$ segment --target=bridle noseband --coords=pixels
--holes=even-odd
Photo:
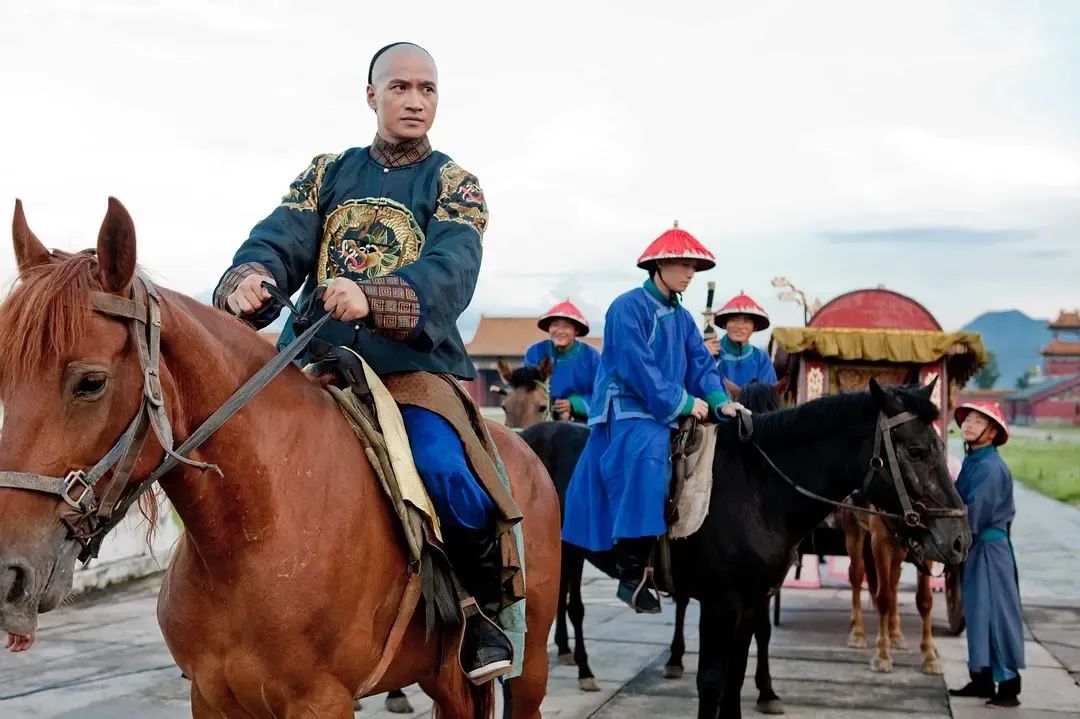
[[[198,447],[287,366],[302,350],[331,315],[324,314],[241,387],[182,444],[174,449],[173,431],[166,411],[160,378],[161,301],[157,290],[146,277],[138,275],[133,279],[132,299],[97,291],[91,293],[92,311],[126,321],[137,349],[143,381],[139,408],[130,424],[108,452],[89,469],[72,469],[62,478],[26,472],[0,471],[0,487],[57,495],[73,510],[62,515],[59,520],[67,527],[67,536],[82,547],[79,558],[83,563],[97,556],[103,537],[122,520],[130,506],[168,472],[182,464],[201,470],[221,471],[216,465],[187,459],[187,454]],[[150,430],[166,454],[155,470],[132,490],[124,493]],[[111,480],[98,500],[94,490],[111,469]]]
[[[819,502],[859,513],[876,516],[901,522],[910,528],[926,528],[922,518],[965,518],[967,513],[966,508],[927,507],[920,501],[912,502],[907,490],[903,472],[907,465],[900,465],[891,429],[919,418],[915,413],[905,411],[892,417],[879,413],[874,439],[874,448],[861,489],[856,492],[867,498],[872,481],[879,475],[888,474],[891,478],[899,500],[903,515],[853,504],[835,501],[817,494],[799,485],[778,467],[764,450],[753,439],[753,423],[749,413],[739,412],[738,434],[741,441],[752,444],[772,469],[788,484],[799,493]],[[882,445],[885,450],[885,459],[881,455]],[[887,460],[889,472],[884,472]]]

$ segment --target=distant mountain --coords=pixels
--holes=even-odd
[[[1050,342],[1052,335],[1047,326],[1049,320],[1032,318],[1017,310],[985,312],[964,326],[962,330],[980,333],[987,349],[996,355],[1000,375],[995,388],[1010,389],[1015,387],[1016,379],[1032,366],[1041,366],[1042,360],[1040,349]]]

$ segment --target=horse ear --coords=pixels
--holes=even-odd
[[[541,361],[539,365],[540,381],[546,382],[551,376],[553,369],[553,362],[550,356],[545,356]]]
[[[933,393],[939,378],[936,376],[927,384],[919,389],[919,393],[928,401],[932,401]]]
[[[726,392],[733,401],[737,400],[742,390],[740,386],[732,382],[727,377],[723,377],[723,382]]]
[[[903,406],[897,399],[879,384],[875,378],[871,377],[869,381],[869,390],[879,408],[883,411],[890,414],[895,414],[903,411]]]
[[[30,229],[26,220],[21,200],[17,199],[15,205],[12,227],[13,242],[17,265],[20,276],[25,275],[28,270],[51,261],[51,256],[49,251]]]
[[[116,198],[110,197],[108,201],[108,209],[99,232],[97,247],[97,255],[102,285],[107,292],[121,293],[129,287],[136,270],[136,239],[133,221],[126,209]]]
[[[784,375],[773,385],[773,389],[778,396],[782,397],[786,393],[789,383],[790,375]]]
[[[508,363],[505,359],[501,358],[497,360],[497,369],[501,378],[505,382],[509,384],[512,372]]]

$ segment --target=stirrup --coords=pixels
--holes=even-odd
[[[506,633],[490,618],[482,611],[474,598],[470,596],[460,601],[459,606],[461,610],[461,631],[459,637],[457,654],[459,667],[468,680],[475,686],[481,686],[496,678],[509,674],[513,669],[513,645]],[[493,627],[505,638],[510,648],[511,659],[493,662],[469,672],[462,663],[462,656],[467,628],[467,620],[474,615]]]
[[[654,568],[648,565],[644,570],[642,578],[634,592],[631,598],[630,606],[636,613],[649,614],[656,614],[661,612],[662,600],[659,590],[654,579]],[[655,598],[658,606],[657,610],[645,610],[640,608],[638,604],[638,598],[643,591]]]

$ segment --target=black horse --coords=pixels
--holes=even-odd
[[[589,665],[583,630],[584,606],[581,596],[581,586],[584,562],[588,561],[612,578],[616,577],[614,551],[594,552],[564,542],[562,550],[562,564],[558,607],[554,637],[560,662],[578,666],[580,688],[585,691],[598,691],[599,687]],[[531,425],[522,432],[523,438],[543,462],[554,482],[562,508],[566,491],[578,460],[590,433],[584,426],[565,422],[544,422]],[[758,706],[768,713],[782,713],[782,704],[772,688],[768,659],[768,644],[772,630],[766,611],[757,630],[758,654],[756,675],[759,691]],[[665,668],[665,676],[674,679],[682,677],[682,658],[685,650],[684,619],[690,596],[676,587],[676,625],[671,647],[671,656]],[[771,385],[755,381],[740,390],[739,401],[754,413],[778,409],[780,405],[779,395]],[[568,616],[574,630],[574,649],[570,649],[567,622]]]
[[[836,502],[857,491],[886,514],[885,524],[919,556],[954,565],[964,558],[971,541],[962,501],[956,492],[947,469],[944,445],[933,426],[939,412],[931,399],[933,386],[882,388],[872,379],[869,392],[825,397],[792,409],[754,415],[751,443],[744,442],[734,421],[718,427],[718,448],[713,467],[715,482],[708,515],[700,532],[672,546],[676,586],[701,602],[698,673],[699,719],[741,716],[740,694],[745,672],[750,639],[771,592],[782,582],[799,541],[831,511],[831,505],[797,492],[788,479],[806,491]]]

